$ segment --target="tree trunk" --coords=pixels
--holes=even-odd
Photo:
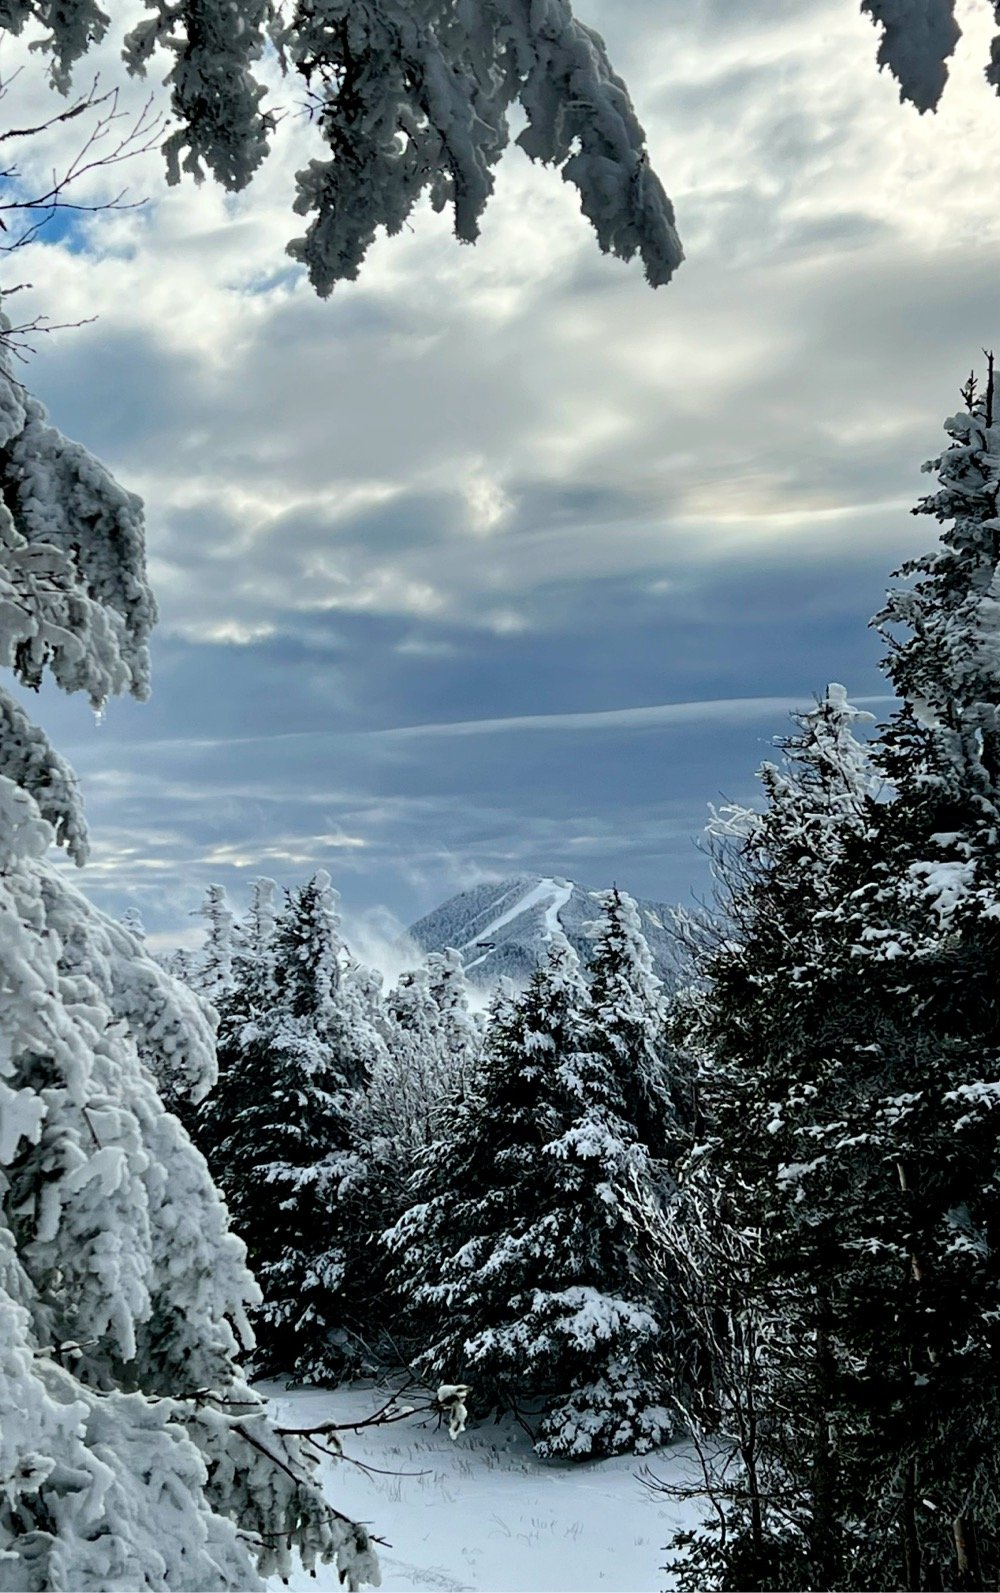
[[[741,1455],[746,1473],[750,1515],[750,1531],[753,1554],[754,1586],[760,1587],[764,1576],[763,1553],[763,1515],[757,1466],[758,1426],[755,1382],[758,1370],[756,1335],[752,1327],[748,1327],[746,1339],[745,1388],[745,1406],[741,1442]],[[751,1593],[749,1583],[747,1593]]]
[[[953,1533],[956,1555],[956,1588],[966,1590],[977,1590],[983,1587],[982,1573],[979,1564],[975,1533],[971,1522],[965,1514],[961,1513],[953,1519]]]
[[[812,1475],[813,1515],[813,1558],[815,1569],[815,1588],[832,1590],[840,1585],[840,1538],[837,1493],[838,1463],[830,1413],[833,1408],[835,1366],[831,1342],[832,1312],[829,1296],[823,1295],[818,1302],[817,1333],[817,1419]]]
[[[916,1518],[916,1460],[912,1457],[906,1464],[904,1475],[902,1510],[903,1552],[904,1560],[904,1587],[911,1593],[921,1593],[921,1558],[919,1537]]]

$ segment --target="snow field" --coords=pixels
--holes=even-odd
[[[393,1426],[341,1435],[347,1460],[323,1462],[323,1483],[330,1500],[392,1546],[379,1548],[384,1590],[434,1590],[457,1593],[654,1593],[669,1586],[665,1547],[675,1530],[700,1518],[699,1504],[676,1502],[651,1493],[638,1478],[644,1461],[631,1457],[579,1464],[538,1461],[524,1432],[514,1421],[487,1422],[452,1441],[445,1426],[419,1415]],[[362,1419],[384,1403],[384,1391],[360,1384],[336,1390],[291,1389],[272,1383],[259,1385],[279,1425],[307,1426]],[[681,1444],[646,1458],[657,1475],[681,1484],[693,1481],[693,1459]],[[293,1593],[340,1593],[335,1566],[323,1566],[314,1578],[298,1568],[288,1583]],[[367,1473],[352,1461],[383,1469]]]

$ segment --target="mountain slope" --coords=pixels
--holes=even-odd
[[[456,895],[413,925],[408,934],[425,953],[453,947],[461,951],[470,982],[480,989],[493,988],[502,976],[524,985],[543,960],[552,931],[561,929],[584,962],[588,960],[592,944],[588,928],[599,915],[600,907],[590,890],[563,878],[523,875],[496,882],[483,883]],[[668,983],[672,983],[674,963],[673,942],[666,928],[671,910],[666,904],[638,900],[637,905],[658,974]]]

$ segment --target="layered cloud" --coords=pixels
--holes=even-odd
[[[932,534],[907,514],[961,377],[996,332],[1000,226],[982,180],[1000,157],[1000,109],[979,76],[988,6],[968,0],[965,40],[940,115],[920,119],[874,69],[875,33],[849,0],[713,0],[667,9],[657,0],[580,0],[580,14],[604,32],[647,125],[656,164],[676,204],[689,259],[673,285],[653,295],[638,272],[600,258],[568,188],[512,153],[476,249],[458,249],[437,216],[376,247],[362,280],[319,304],[285,258],[292,170],[312,149],[289,86],[274,89],[289,108],[274,157],[248,194],[235,200],[207,187],[165,191],[154,154],[130,174],[147,207],[87,221],[33,251],[31,305],[61,320],[100,319],[43,344],[31,376],[61,426],[97,450],[148,503],[151,561],[163,612],[153,704],[120,707],[92,734],[83,708],[46,698],[42,711],[82,770],[99,849],[90,887],[115,907],[134,897],[163,934],[180,924],[205,880],[265,871],[290,880],[322,862],[355,899],[414,915],[471,872],[541,867],[664,897],[705,881],[694,838],[707,800],[752,790],[752,768],[790,705],[839,677],[856,693],[878,695],[877,642],[865,630],[890,567]]]

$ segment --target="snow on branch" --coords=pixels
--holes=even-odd
[[[453,8],[329,0],[298,6],[279,39],[286,56],[315,94],[316,117],[333,159],[313,162],[298,176],[297,212],[314,217],[304,238],[293,241],[289,251],[307,265],[313,284],[322,296],[341,278],[354,278],[379,226],[398,233],[425,189],[437,210],[452,206],[458,240],[473,243],[494,184],[493,170],[509,142],[508,109],[519,101],[529,123],[517,141],[532,159],[556,166],[579,190],[582,209],[594,226],[602,249],[628,260],[639,253],[653,286],[667,282],[683,257],[670,204],[649,165],[642,131],[621,79],[614,74],[599,35],[577,22],[565,0],[472,0]]]
[[[44,731],[30,722],[22,707],[0,689],[0,744],[3,748],[2,767],[8,778],[34,798],[42,818],[52,825],[56,842],[65,846],[69,856],[80,866],[86,861],[88,850],[87,829],[78,793],[77,779],[70,766],[53,748]]]
[[[899,83],[901,99],[908,100],[922,113],[937,108],[947,80],[949,60],[955,49],[961,32],[954,14],[954,0],[862,0],[861,9],[880,27],[882,34],[878,52],[878,66],[887,68]]]
[[[72,69],[76,62],[105,37],[111,20],[93,0],[0,0],[0,28],[18,36],[27,23],[36,20],[48,31],[33,47],[50,54],[50,77],[54,86],[64,93],[68,91]]]
[[[214,1012],[147,956],[137,935],[94,909],[45,858],[53,838],[82,862],[87,839],[72,773],[16,703],[0,693],[0,1303],[0,1586],[262,1589],[271,1572],[287,1576],[296,1550],[306,1568],[334,1561],[346,1588],[379,1580],[369,1533],[326,1504],[309,1451],[274,1432],[236,1359],[253,1341],[247,1315],[262,1299],[207,1166],[156,1091],[151,1071],[170,1074],[197,1101],[215,1077]],[[0,319],[0,659],[25,686],[37,686],[47,670],[65,690],[83,690],[96,706],[116,691],[145,696],[154,603],[146,580],[142,507],[91,454],[50,427],[42,407],[12,374],[7,322]],[[173,1391],[193,1383],[212,1397],[178,1398]]]
[[[157,608],[145,576],[144,531],[141,500],[124,490],[86,449],[70,441],[49,425],[44,408],[12,375],[8,350],[0,348],[0,657],[26,686],[37,687],[47,667],[64,691],[85,690],[95,708],[123,690],[143,699],[148,691],[148,643]],[[0,316],[0,344],[10,322]]]
[[[282,68],[301,79],[313,121],[329,152],[298,172],[295,212],[308,218],[307,231],[288,245],[321,297],[357,273],[379,229],[398,234],[425,193],[437,210],[452,208],[456,238],[472,243],[494,186],[494,170],[510,142],[509,112],[517,103],[528,121],[517,141],[530,158],[556,167],[576,188],[603,251],[627,260],[639,255],[651,285],[667,283],[683,257],[670,202],[649,163],[643,131],[624,84],[612,69],[601,37],[575,19],[568,0],[297,0],[285,12],[263,0],[147,0],[148,15],[125,38],[123,55],[130,72],[143,75],[157,54],[168,54],[172,129],[164,144],[169,182],[208,174],[230,191],[243,190],[266,157],[277,117],[267,106],[257,64],[276,49]],[[19,33],[31,17],[49,30],[36,46],[50,53],[52,82],[66,93],[72,66],[108,31],[109,19],[89,0],[0,0],[0,25]]]
[[[267,0],[151,0],[152,17],[139,24],[126,38],[123,55],[130,72],[141,75],[158,47],[172,53],[175,59],[167,78],[176,127],[164,144],[170,183],[179,181],[181,169],[201,181],[205,168],[225,187],[234,191],[245,187],[266,155],[274,119],[261,107],[266,91],[253,75],[253,65],[265,51],[266,27],[274,12]]]

